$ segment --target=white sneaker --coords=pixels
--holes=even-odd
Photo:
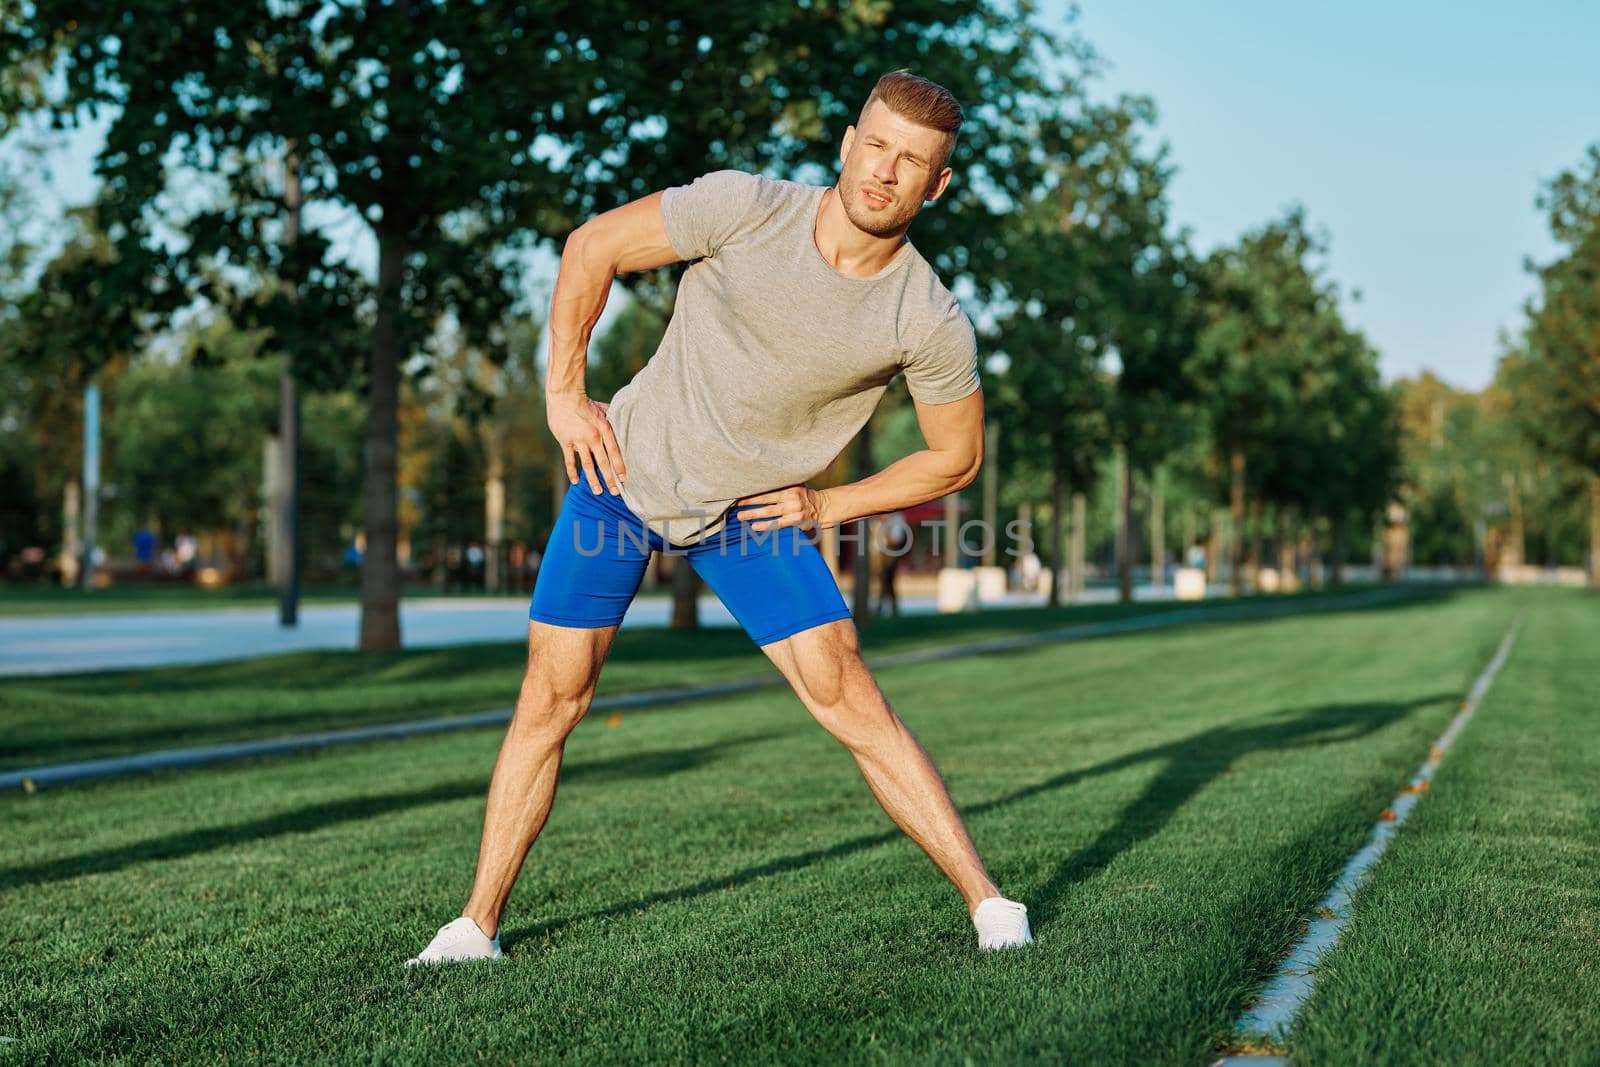
[[[498,933],[494,939],[488,938],[474,920],[464,915],[441,927],[435,937],[419,955],[406,961],[406,967],[413,967],[427,964],[481,960],[499,960],[502,956]]]
[[[992,950],[1031,944],[1032,939],[1025,905],[1002,897],[990,897],[980,902],[973,914],[973,921],[978,933],[980,950]]]

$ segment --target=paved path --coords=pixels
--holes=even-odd
[[[358,647],[359,606],[352,603],[302,606],[298,628],[280,628],[275,606],[249,607],[171,612],[94,612],[54,615],[0,617],[0,676],[166,666],[235,660],[311,649],[346,650]],[[502,641],[521,642],[526,635],[528,598],[413,598],[401,602],[401,632],[405,648],[419,648]],[[624,627],[668,625],[671,601],[664,596],[636,597],[624,620]],[[700,599],[701,625],[732,628],[736,622],[714,594]],[[938,609],[933,597],[901,597],[902,610],[908,614],[931,614]],[[1012,594],[989,607],[1039,606],[1044,601],[1036,595]],[[1092,589],[1078,603],[1114,601],[1115,589]],[[1139,600],[1170,598],[1170,590],[1139,589]]]

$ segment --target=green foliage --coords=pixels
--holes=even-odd
[[[522,7],[478,7],[468,15],[431,4],[325,7],[312,17],[299,6],[203,5],[160,0],[103,9],[36,0],[28,13],[0,18],[0,59],[20,65],[65,48],[65,92],[56,100],[0,84],[0,113],[43,107],[72,122],[81,108],[117,110],[100,164],[106,179],[101,224],[114,236],[120,268],[98,286],[112,297],[98,312],[132,300],[165,317],[196,295],[220,303],[246,328],[269,327],[303,379],[344,379],[363,353],[378,291],[319,230],[305,231],[291,248],[284,245],[281,164],[291,153],[298,159],[307,203],[336,207],[367,223],[380,244],[404,243],[393,307],[405,350],[415,350],[440,314],[450,314],[474,345],[503,354],[503,324],[520,280],[518,260],[500,253],[519,244],[562,236],[592,214],[723,165],[789,173],[808,165],[830,168],[838,137],[877,76],[915,52],[917,69],[948,84],[975,114],[955,160],[975,173],[919,235],[933,253],[958,268],[981,269],[994,252],[981,238],[998,209],[986,191],[1026,187],[1031,161],[1015,148],[1027,108],[1009,106],[1045,85],[1037,54],[1045,36],[1007,8],[911,0],[893,5],[753,4],[725,11],[679,2],[643,15],[632,5],[609,2],[544,4],[535,19]],[[161,221],[179,230],[179,248],[166,250],[146,209],[162,195],[175,163],[221,178],[226,194],[185,217],[169,210]],[[125,348],[132,322],[118,320],[117,340],[90,351]],[[95,288],[78,272],[79,293]]]
[[[640,300],[629,299],[603,334],[590,345],[587,379],[588,394],[596,400],[607,402],[643,368],[655,352],[666,329],[666,319]]]
[[[1398,443],[1392,407],[1380,380],[1376,354],[1361,335],[1345,325],[1338,310],[1337,293],[1309,260],[1325,247],[1308,229],[1304,215],[1297,210],[1212,254],[1205,266],[1203,324],[1189,370],[1196,382],[1220,461],[1242,455],[1250,494],[1334,518],[1375,512],[1394,490]]]
[[[419,549],[436,545],[454,546],[483,540],[486,458],[478,436],[459,424],[440,422],[428,426],[428,440],[422,443],[426,464],[417,492],[419,516],[412,533],[413,542]]]
[[[1600,477],[1600,145],[1590,147],[1582,167],[1561,174],[1547,186],[1538,203],[1549,212],[1552,237],[1565,248],[1560,256],[1537,270],[1541,292],[1529,309],[1522,355],[1510,368],[1510,387],[1518,395],[1522,429],[1546,452]]]
[[[1142,456],[1159,457],[1172,445],[1148,423],[1157,408],[1182,399],[1183,386],[1176,362],[1184,348],[1183,282],[1174,268],[1182,254],[1167,233],[1166,184],[1170,175],[1162,150],[1149,151],[1142,142],[1155,116],[1147,100],[1126,97],[1109,104],[1089,104],[1078,91],[1037,122],[1037,141],[1050,163],[1039,184],[1026,193],[999,229],[1006,252],[990,278],[993,341],[1005,358],[1005,369],[985,403],[1003,428],[1002,451],[1016,462],[1010,473],[1047,493],[1054,478],[1075,489],[1091,484],[1110,441],[1138,437]]]
[[[203,370],[151,361],[132,365],[107,389],[105,437],[109,441],[107,483],[115,488],[118,512],[138,524],[153,523],[169,538],[181,530],[198,531],[249,524],[258,504],[262,473],[262,442],[277,417],[277,369],[266,363],[243,362]]]
[[[57,321],[74,329],[71,349],[89,363],[135,348],[140,337],[197,299],[216,304],[244,328],[270,330],[269,351],[285,353],[298,379],[326,387],[365,380],[370,399],[365,523],[368,529],[363,641],[392,644],[398,573],[395,564],[398,369],[445,318],[488,360],[503,361],[526,248],[561,237],[599,211],[725,165],[782,174],[831,171],[839,136],[878,75],[913,58],[919,71],[950,86],[973,116],[955,157],[967,175],[919,233],[919,243],[947,272],[989,275],[1006,251],[989,239],[1008,199],[1033,185],[1041,167],[1029,123],[1058,96],[1076,48],[1033,27],[1031,5],[951,4],[936,0],[852,4],[768,2],[720,9],[679,1],[642,10],[616,0],[456,7],[406,0],[394,5],[227,5],[158,0],[90,9],[62,0],[35,0],[0,13],[0,68],[42,69],[61,55],[62,93],[46,98],[17,78],[0,79],[0,114],[41,109],[66,122],[105,107],[116,112],[97,168],[105,180],[97,212],[114,251],[93,266],[79,263],[60,277]],[[376,276],[358,270],[323,228],[285,240],[285,164],[292,162],[309,209],[355,221],[378,247]],[[163,199],[177,164],[215,180],[223,194],[179,210]],[[631,281],[658,290],[660,278]]]

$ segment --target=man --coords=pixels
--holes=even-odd
[[[1031,942],[1025,906],[1004,898],[989,877],[930,758],[890,707],[862,661],[850,612],[818,549],[800,533],[904,508],[958,490],[974,481],[982,461],[982,399],[972,325],[905,234],[920,208],[945,192],[962,111],[948,90],[899,70],[881,78],[841,146],[838,184],[826,189],[723,170],[627,204],[578,227],[565,245],[549,320],[548,423],[564,454],[570,485],[540,566],[530,611],[528,667],[490,785],[475,881],[465,908],[410,964],[500,958],[499,923],[505,900],[552,806],[565,739],[589,708],[599,671],[653,550],[682,553],[784,675],[811,714],[848,749],[883,808],[959,889],[985,950]],[[587,399],[584,378],[588,341],[616,273],[658,267],[679,260],[693,261],[681,280],[674,312],[656,355],[607,405]],[[827,466],[865,423],[892,378],[904,372],[928,447],[859,482],[817,492],[803,483]]]

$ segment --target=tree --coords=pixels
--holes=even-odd
[[[1281,495],[1308,515],[1314,533],[1324,518],[1332,529],[1332,584],[1341,584],[1351,522],[1366,524],[1394,497],[1400,480],[1399,432],[1392,396],[1382,383],[1377,353],[1361,334],[1345,326],[1331,302],[1325,306],[1312,363],[1300,379],[1298,412],[1292,446],[1285,451],[1288,462],[1279,468],[1283,484]]]
[[[1261,529],[1260,489],[1268,484],[1279,454],[1275,444],[1303,413],[1296,394],[1301,369],[1312,363],[1319,316],[1333,297],[1306,261],[1321,245],[1307,229],[1303,213],[1295,209],[1284,218],[1246,234],[1236,246],[1220,248],[1205,261],[1203,305],[1197,345],[1186,369],[1197,388],[1212,438],[1230,475],[1233,589],[1236,596],[1244,592],[1244,537],[1247,494],[1252,487],[1258,491],[1253,536],[1259,540]]]
[[[1003,387],[992,395],[991,408],[1005,429],[1001,451],[1038,460],[1048,474],[1051,498],[1051,604],[1059,600],[1063,514],[1070,490],[1091,484],[1108,441],[1136,442],[1137,459],[1149,463],[1171,445],[1154,427],[1182,399],[1181,370],[1188,348],[1182,257],[1167,235],[1166,183],[1170,174],[1163,151],[1146,151],[1142,137],[1155,116],[1148,101],[1132,96],[1097,105],[1070,94],[1037,123],[1036,142],[1051,162],[1044,179],[1011,214],[1001,232],[1007,252],[992,280],[1001,297],[993,302],[994,334],[1007,361]],[[1109,376],[1105,365],[1114,355],[1117,366]]]
[[[33,250],[25,236],[28,218],[34,212],[21,169],[0,162],[0,576],[8,571],[13,556],[26,547],[40,543],[50,526],[46,501],[39,496],[26,443],[34,416],[34,384],[15,358],[20,329],[16,309],[24,284],[24,276]]]
[[[11,380],[9,394],[17,409],[10,419],[30,437],[31,477],[16,480],[31,482],[38,529],[49,543],[59,543],[65,549],[76,535],[63,515],[58,523],[55,517],[77,505],[83,456],[83,396],[87,384],[112,382],[133,356],[139,335],[125,328],[131,320],[126,309],[115,307],[103,293],[78,287],[73,280],[102,274],[113,277],[118,269],[115,249],[92,208],[75,208],[60,223],[66,235],[61,250],[43,265],[33,284],[10,302],[0,343]],[[76,564],[64,560],[63,577],[74,573]],[[98,354],[92,362],[78,357],[85,350]]]
[[[248,564],[262,477],[262,444],[276,417],[276,369],[269,364],[241,361],[201,369],[145,359],[130,366],[107,391],[108,483],[116,485],[118,510],[134,526],[150,522],[169,537],[180,530],[236,530],[233,564],[234,574],[243,574]]]
[[[57,99],[0,80],[0,113],[44,108],[65,122],[103,107],[117,111],[98,167],[106,182],[102,202],[119,255],[116,269],[74,279],[82,292],[101,291],[115,310],[98,351],[122,351],[141,311],[162,321],[198,298],[220,305],[247,328],[266,326],[302,381],[360,381],[368,399],[361,646],[398,645],[397,415],[401,367],[441,317],[453,318],[471,344],[500,359],[521,272],[517,251],[564,235],[597,211],[725,165],[788,174],[831,161],[840,131],[878,74],[914,56],[921,71],[948,83],[977,118],[960,151],[982,178],[955,193],[918,236],[943,267],[981,272],[992,260],[993,191],[1026,188],[1032,165],[1012,117],[1021,94],[1038,92],[1042,35],[1027,22],[1032,8],[910,0],[890,5],[793,5],[776,0],[724,9],[680,1],[643,10],[611,0],[461,8],[416,0],[328,5],[202,5],[166,0],[90,9],[60,0],[35,0],[0,16],[0,66],[41,67],[61,56],[66,89]],[[374,269],[359,271],[316,229],[285,248],[278,173],[288,157],[300,164],[306,211],[333,212],[366,228],[376,250]],[[161,199],[174,162],[219,180],[227,195],[185,218]]]
[[[1584,163],[1550,181],[1539,198],[1539,207],[1549,213],[1551,234],[1564,250],[1555,260],[1535,269],[1541,286],[1536,300],[1529,305],[1522,359],[1512,367],[1511,385],[1521,399],[1519,410],[1524,431],[1546,453],[1585,472],[1589,479],[1591,544],[1590,581],[1600,587],[1600,144],[1589,148]]]

